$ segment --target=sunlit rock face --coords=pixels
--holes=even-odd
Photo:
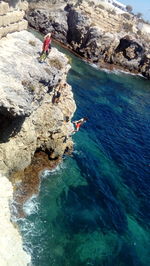
[[[40,170],[46,165],[45,162],[50,165],[56,166],[63,154],[72,149],[73,143],[70,135],[73,130],[71,119],[76,108],[71,88],[66,82],[66,77],[70,66],[66,57],[54,48],[52,48],[51,53],[43,64],[39,63],[38,59],[42,48],[42,43],[30,33],[24,30],[27,28],[27,21],[23,19],[25,11],[28,5],[26,1],[22,2],[16,1],[7,2],[0,2],[0,71],[1,75],[0,84],[0,124],[1,128],[0,133],[0,173],[1,187],[0,192],[1,204],[0,223],[1,233],[1,240],[0,265],[8,265],[15,266],[19,263],[24,266],[29,264],[31,259],[29,255],[23,250],[21,238],[17,230],[10,221],[10,202],[13,196],[13,189],[11,184],[6,177],[10,177],[11,173],[15,173],[26,168],[32,161],[35,153],[38,151],[47,158],[41,163]],[[58,102],[54,104],[55,95],[61,86],[61,94]]]
[[[24,266],[29,265],[31,259],[30,255],[25,252],[22,247],[22,240],[20,235],[17,229],[10,221],[11,220],[10,209],[10,204],[12,201],[13,192],[13,188],[11,182],[4,176],[0,174],[0,184],[1,182],[0,191],[0,199],[1,197],[0,204],[0,237],[1,241],[0,258],[0,265],[3,266],[9,265],[13,266],[20,265]]]
[[[5,2],[9,4],[9,6],[15,7],[17,4],[18,3],[22,1],[20,0],[2,0]]]
[[[135,16],[128,13],[121,14],[114,11],[116,10],[107,10],[95,1],[86,1],[70,1],[69,2],[63,1],[58,5],[56,1],[50,4],[44,1],[30,4],[26,17],[30,25],[42,33],[52,32],[54,38],[55,38],[70,48],[81,56],[92,62],[97,64],[100,67],[117,67],[133,73],[140,73],[145,77],[150,78],[150,71],[149,56],[150,52],[149,41],[149,36],[141,35],[138,28],[138,22]],[[120,50],[119,46],[126,42],[128,46]]]
[[[3,37],[7,36],[8,33],[10,33],[27,29],[28,24],[26,20],[24,19],[25,13],[25,12],[28,8],[28,2],[26,1],[20,2],[22,1],[15,1],[7,2],[1,1],[0,4],[0,39]]]
[[[30,33],[26,31],[18,33],[13,33],[4,38],[0,42],[0,69],[1,73],[0,88],[1,97],[0,102],[0,120],[2,125],[0,135],[1,139],[0,148],[0,169],[4,174],[23,169],[30,164],[36,150],[47,151],[49,155],[49,158],[56,159],[62,156],[67,150],[72,148],[73,143],[70,136],[73,129],[71,119],[76,108],[71,88],[66,82],[66,76],[70,67],[68,63],[68,59],[53,47],[45,63],[39,64],[38,57],[42,47],[42,43]],[[61,85],[61,95],[58,103],[53,103],[53,97]]]

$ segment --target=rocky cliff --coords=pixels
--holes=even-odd
[[[29,265],[31,259],[29,255],[23,250],[22,245],[22,241],[21,237],[15,227],[10,221],[11,220],[10,209],[10,204],[12,200],[13,190],[11,182],[4,175],[3,177],[0,173],[0,241],[1,245],[0,252],[0,265],[3,266],[24,266]]]
[[[9,0],[11,1],[0,1],[0,38],[4,37],[5,36],[9,33],[20,31],[27,29],[28,24],[26,20],[24,19],[25,11],[27,10],[28,6],[27,0],[22,2],[19,0],[13,1]]]
[[[22,31],[9,34],[0,40],[0,70],[1,74],[0,85],[0,123],[1,127],[0,136],[0,168],[1,182],[2,191],[0,191],[0,196],[3,206],[8,205],[6,210],[7,218],[1,207],[1,230],[4,231],[3,224],[8,224],[8,230],[3,235],[1,239],[1,243],[5,250],[1,248],[0,261],[0,265],[26,265],[30,258],[21,248],[21,239],[16,229],[13,230],[13,227],[9,221],[10,217],[8,200],[12,199],[12,187],[6,176],[10,178],[11,174],[19,173],[19,181],[15,187],[16,191],[19,193],[18,187],[25,196],[20,204],[24,202],[33,192],[37,194],[40,180],[36,181],[36,185],[31,192],[32,183],[35,183],[34,174],[31,179],[31,171],[28,177],[28,181],[25,175],[26,182],[22,181],[22,171],[32,163],[33,174],[37,170],[39,171],[45,168],[51,168],[55,166],[64,153],[72,149],[73,143],[70,135],[73,129],[71,119],[75,111],[76,107],[70,85],[66,81],[66,77],[70,66],[66,57],[56,49],[52,48],[49,56],[44,63],[39,63],[39,56],[42,46],[42,42],[27,31]],[[39,156],[35,167],[34,155],[40,154],[42,157],[39,167]],[[60,94],[59,101],[55,102],[55,96],[60,89]],[[5,240],[10,238],[12,239],[9,247]],[[6,256],[6,245],[8,250],[12,250],[8,256]],[[9,188],[8,196],[4,198],[3,195]]]
[[[31,26],[44,33],[49,32],[53,32],[53,37],[55,38],[70,48],[81,56],[101,67],[106,66],[111,68],[115,66],[121,69],[135,73],[139,73],[148,78],[150,78],[150,57],[149,36],[141,33],[138,29],[138,19],[129,13],[118,14],[115,10],[108,10],[96,1],[70,1],[66,4],[67,1],[62,1],[58,6],[58,2],[52,4],[52,1],[41,1],[34,3],[32,2],[29,6],[29,10],[27,14],[27,18]]]
[[[0,45],[0,68],[1,74],[0,89],[1,93],[0,102],[0,115],[1,129],[0,136],[1,140],[0,147],[0,157],[1,155],[0,166],[1,172],[5,174],[22,169],[29,165],[36,150],[46,150],[50,158],[55,159],[62,155],[65,151],[73,145],[69,135],[72,129],[71,119],[75,110],[75,104],[70,86],[66,82],[66,76],[70,67],[68,63],[68,59],[54,48],[52,50],[46,62],[42,64],[39,63],[38,59],[42,44],[39,40],[35,38],[32,34],[26,31],[21,32],[11,34],[1,40]],[[54,94],[61,85],[61,95],[59,103],[52,104]]]

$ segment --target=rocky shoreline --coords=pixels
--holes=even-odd
[[[22,31],[10,34],[0,40],[0,56],[1,60],[0,65],[1,76],[0,87],[1,94],[0,101],[0,121],[1,125],[0,140],[0,174],[9,185],[9,196],[6,200],[8,205],[7,214],[10,218],[9,205],[9,199],[13,197],[13,193],[12,186],[7,178],[9,178],[14,186],[14,200],[18,206],[18,217],[24,217],[23,205],[30,196],[38,193],[40,181],[39,172],[45,169],[51,169],[55,167],[61,159],[63,154],[72,150],[73,144],[70,134],[73,130],[73,126],[71,120],[76,109],[71,86],[66,83],[66,77],[70,66],[67,58],[55,48],[52,48],[51,53],[44,63],[40,64],[38,60],[42,45],[41,41],[28,31]],[[14,231],[9,230],[5,233],[10,236],[14,242],[14,248],[10,254],[9,258],[0,256],[0,264],[5,265],[3,259],[10,265],[27,265],[30,256],[27,255],[19,252],[22,248],[21,238],[17,230],[14,227]],[[14,262],[12,258],[16,258],[15,253],[15,245],[16,237],[19,237],[18,244],[19,246],[17,255],[22,257],[21,262],[17,261]],[[58,103],[53,103],[53,99],[61,85],[61,95]],[[4,236],[1,243],[5,247],[6,245]],[[1,212],[1,219],[6,213]],[[4,185],[2,192],[6,190]],[[8,221],[11,227],[13,225]]]
[[[1,205],[1,242],[0,265],[20,266],[30,264],[31,257],[22,248],[22,241],[18,231],[11,222],[10,209],[10,204],[13,198],[17,208],[16,217],[24,217],[23,206],[27,199],[33,195],[38,193],[40,182],[40,172],[45,169],[53,169],[60,162],[63,155],[71,151],[73,146],[73,142],[70,134],[74,128],[71,121],[76,108],[71,87],[66,81],[66,77],[70,67],[68,60],[63,54],[52,48],[51,52],[45,63],[40,64],[38,60],[42,45],[41,41],[32,34],[23,29],[27,29],[27,21],[23,19],[24,13],[28,6],[26,1],[19,7],[21,11],[15,10],[7,4],[2,2],[3,9],[1,16],[6,19],[1,21],[1,27],[0,36],[3,37],[0,41],[0,69],[1,73],[0,88],[1,95],[0,100],[0,122],[1,126],[0,139],[0,169],[1,187],[0,191]],[[95,64],[100,68],[117,69],[128,71],[136,74],[140,74],[149,79],[150,77],[150,49],[148,44],[135,32],[131,34],[120,29],[124,25],[116,23],[113,14],[109,14],[97,7],[91,5],[91,1],[66,1],[62,0],[53,5],[45,1],[32,2],[28,11],[26,17],[32,27],[42,33],[53,32],[53,38],[85,60]],[[53,102],[54,96],[57,92],[61,85],[61,95],[58,103]],[[109,21],[108,25],[104,27],[101,23],[106,16]],[[96,15],[95,20],[93,17],[93,7]],[[15,32],[10,34],[7,32]],[[127,18],[124,23],[127,23]],[[13,191],[12,183],[14,187]]]
[[[30,26],[42,33],[53,32],[53,37],[77,54],[83,58],[95,64],[100,68],[104,66],[108,67],[121,69],[133,73],[138,73],[149,79],[150,77],[150,49],[148,39],[148,37],[141,34],[137,27],[138,21],[129,14],[126,13],[122,15],[118,14],[114,14],[105,10],[99,5],[91,4],[91,1],[72,1],[66,4],[66,1],[61,1],[60,5],[57,3],[52,5],[48,5],[47,1],[42,1],[30,4],[26,17]]]
[[[41,179],[41,175],[44,171],[45,170],[51,170],[55,169],[57,165],[61,162],[61,158],[59,158],[55,160],[49,160],[48,156],[49,155],[44,152],[40,151],[35,153],[34,157],[33,157],[30,165],[24,169],[13,174],[12,174],[10,178],[13,185],[14,190],[13,197],[13,206],[15,210],[14,214],[17,219],[26,217],[26,213],[24,213],[23,207],[26,201],[34,195],[38,195],[40,187]]]
[[[72,130],[72,126],[71,119],[76,108],[71,88],[66,82],[66,76],[70,67],[68,60],[65,56],[57,51],[57,49],[53,48],[46,62],[42,64],[38,63],[39,52],[43,43],[27,31],[21,31],[23,32],[10,34],[6,39],[2,39],[0,45],[2,49],[0,55],[2,59],[0,67],[3,78],[1,82],[1,106],[0,111],[1,115],[0,119],[3,126],[1,133],[1,138],[0,149],[2,160],[0,162],[0,167],[3,174],[7,175],[15,171],[19,171],[29,165],[34,154],[37,149],[45,150],[49,151],[49,158],[55,159],[64,154],[64,151],[72,147],[72,141],[69,135]],[[62,89],[60,100],[58,104],[53,104],[52,100],[61,83]],[[7,59],[9,56],[9,66]],[[6,52],[4,47],[6,45]]]
[[[13,199],[12,200],[13,192],[13,188],[11,182],[4,175],[3,177],[0,173],[0,183],[1,181],[0,190],[0,241],[1,245],[0,252],[0,265],[3,266],[24,266],[29,265],[31,259],[30,255],[25,252],[22,248],[22,240],[20,235],[17,229],[10,221],[11,220],[10,213],[10,205]]]
[[[93,64],[90,59],[86,58],[85,58],[77,53],[77,52],[72,50],[71,48],[59,41],[55,39],[53,39],[53,42],[57,44],[58,44],[65,49],[69,50],[72,53],[76,56],[88,63],[91,64],[97,68],[98,68],[111,71],[119,71],[131,74],[139,75],[144,76],[136,70],[133,70],[129,71],[129,69],[125,67],[113,64],[114,63],[110,64],[109,63],[102,61],[100,62],[99,65],[93,62]]]

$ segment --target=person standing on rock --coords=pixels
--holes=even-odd
[[[53,104],[57,103],[58,104],[60,99],[61,93],[61,88],[59,88],[54,95],[52,101]]]
[[[47,57],[51,49],[51,33],[48,33],[48,34],[44,36],[43,47],[42,46],[42,51],[41,55],[39,59],[40,62],[44,61]]]
[[[58,86],[57,90],[55,90],[52,100],[52,102],[53,104],[58,103],[59,103],[61,94],[63,89],[64,89],[68,86],[67,85],[65,82],[64,84],[60,83],[59,88]]]

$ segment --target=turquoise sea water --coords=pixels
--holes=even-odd
[[[111,73],[107,71],[100,71],[65,51],[71,57],[72,67],[68,76],[68,81],[72,86],[77,107],[74,119],[78,119],[84,116],[89,117],[89,121],[73,136],[75,145],[72,157],[65,157],[62,163],[53,172],[45,172],[42,177],[39,195],[28,200],[24,207],[27,217],[18,221],[26,249],[30,251],[32,256],[32,265],[37,266],[83,266],[87,265],[100,266],[146,266],[150,265],[150,165],[150,82],[143,78],[120,73]]]

